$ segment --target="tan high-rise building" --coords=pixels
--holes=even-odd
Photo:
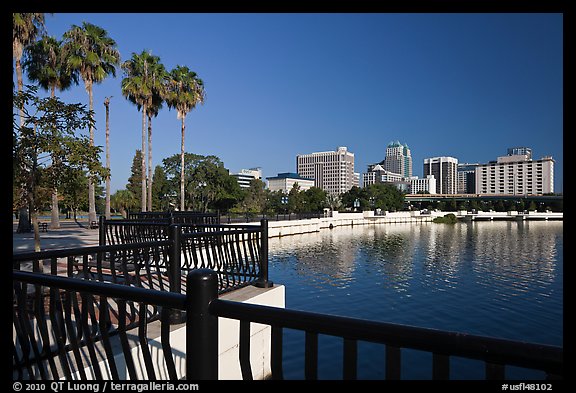
[[[487,164],[480,164],[476,169],[476,193],[481,194],[499,194],[520,195],[533,194],[540,195],[554,192],[554,161],[552,157],[546,156],[538,160],[531,160],[531,150],[529,154],[514,154],[498,157],[496,161],[492,161]]]
[[[337,151],[318,152],[307,154],[297,155],[297,172],[301,177],[314,179],[316,187],[320,188],[333,195],[338,195],[349,190],[354,186],[359,186],[358,174],[354,173],[354,153],[349,152],[346,147],[338,147]]]
[[[423,174],[425,178],[429,175],[434,175],[436,182],[436,192],[440,194],[457,194],[457,176],[458,160],[453,157],[434,157],[430,158],[424,159],[424,169]]]

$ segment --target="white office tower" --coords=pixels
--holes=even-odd
[[[554,160],[549,156],[545,156],[538,160],[531,160],[531,150],[529,154],[522,152],[520,154],[497,157],[497,161],[491,161],[486,164],[480,164],[476,170],[476,193],[481,194],[536,195],[540,195],[554,192]]]
[[[430,175],[434,175],[436,182],[436,192],[439,194],[457,194],[457,183],[458,161],[455,157],[442,157],[424,158],[424,169],[423,173],[424,177]]]
[[[333,195],[339,195],[351,189],[354,185],[358,186],[358,175],[355,175],[354,168],[354,154],[348,151],[346,147],[338,147],[337,151],[318,152],[307,154],[297,155],[297,172],[301,177],[314,179],[316,187],[320,188]]]
[[[262,172],[261,168],[253,168],[249,169],[243,169],[238,173],[231,175],[236,178],[241,188],[249,188],[252,180],[257,179],[262,179]]]

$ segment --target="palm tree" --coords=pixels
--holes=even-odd
[[[146,121],[149,109],[153,106],[153,100],[158,101],[160,99],[163,89],[163,82],[166,73],[164,67],[160,62],[160,57],[152,55],[149,51],[144,50],[139,54],[133,53],[132,58],[122,64],[122,68],[125,72],[125,76],[122,81],[122,94],[131,102],[137,105],[138,110],[142,109],[142,160],[141,164],[142,172],[142,179],[141,188],[142,192],[141,205],[141,211],[146,211],[147,207],[146,198],[147,200],[146,161]],[[151,141],[151,129],[148,137]]]
[[[147,114],[148,118],[148,181],[147,210],[152,212],[152,194],[153,180],[152,153],[152,116],[156,117],[163,105],[163,100],[162,95],[155,92],[152,97],[152,101],[151,104],[148,108]]]
[[[116,43],[113,39],[109,37],[107,32],[100,27],[83,21],[82,27],[73,25],[70,30],[64,33],[65,43],[63,49],[63,54],[66,59],[69,69],[78,71],[84,82],[89,98],[89,108],[93,113],[93,87],[94,83],[100,83],[109,75],[116,76],[116,67],[120,62],[120,56],[119,52],[116,48]],[[96,221],[95,200],[95,192],[93,178],[89,176],[89,222]],[[91,125],[89,129],[90,144],[94,145],[94,131]]]
[[[23,89],[23,83],[21,61],[23,54],[25,48],[34,41],[39,34],[44,32],[44,13],[13,13],[13,57],[15,61],[17,80],[18,93],[22,93]],[[28,232],[31,230],[30,223],[30,218],[27,212],[26,208],[20,208],[19,221],[17,232]],[[24,126],[24,117],[23,108],[19,108],[20,127]]]
[[[53,37],[45,36],[42,39],[27,47],[24,62],[21,64],[26,71],[29,80],[36,82],[44,89],[50,92],[51,97],[54,98],[56,88],[62,91],[69,88],[74,84],[78,84],[78,77],[77,73],[71,72],[67,69],[65,62],[61,54],[62,50],[62,42]],[[53,184],[52,193],[52,207],[51,228],[60,228],[57,184]],[[54,154],[52,157],[53,162],[59,158]]]
[[[109,105],[111,96],[105,98],[104,104],[106,109],[106,131],[105,135],[106,153],[106,167],[110,172],[110,165],[109,142]],[[110,188],[110,173],[106,177],[106,185],[105,208],[105,217],[107,220],[111,218],[111,211]]]
[[[185,142],[185,121],[187,113],[194,109],[198,103],[203,104],[205,100],[205,93],[203,81],[197,77],[196,73],[190,70],[185,66],[178,66],[170,72],[165,99],[170,108],[175,108],[177,111],[177,118],[182,120],[181,131],[181,161],[180,192],[180,210],[184,211],[184,164]]]

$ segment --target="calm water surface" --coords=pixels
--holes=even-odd
[[[563,346],[563,221],[535,221],[517,222],[495,221],[454,224],[391,224],[335,228],[318,233],[270,239],[270,279],[286,286],[286,307],[296,309],[517,340]],[[341,378],[341,339],[319,336],[319,379]],[[304,333],[285,330],[284,366],[285,378],[303,378]],[[358,378],[383,379],[383,346],[359,343]],[[410,350],[402,350],[402,377],[408,379],[429,379],[431,374],[431,354]],[[483,378],[483,363],[457,359],[451,363],[451,377],[457,379]],[[513,378],[538,378],[542,375],[511,367],[507,375]]]

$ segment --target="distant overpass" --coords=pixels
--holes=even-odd
[[[513,194],[405,194],[405,201],[410,202],[425,202],[448,201],[452,200],[459,201],[475,200],[480,201],[514,200],[534,201],[535,202],[548,202],[563,201],[563,195],[547,195],[525,194],[521,195]]]

